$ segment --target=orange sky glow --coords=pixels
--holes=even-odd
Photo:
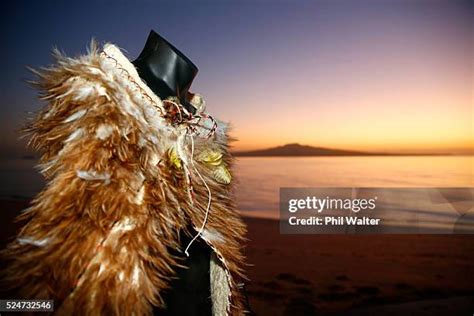
[[[5,152],[21,152],[24,145],[18,142],[16,130],[26,112],[38,110],[39,104],[35,95],[20,79],[28,77],[24,65],[45,66],[50,60],[49,51],[54,44],[73,55],[84,49],[92,35],[102,41],[111,41],[124,48],[131,59],[138,55],[150,28],[159,30],[198,65],[199,71],[190,91],[204,95],[209,113],[233,125],[232,135],[239,140],[233,143],[233,150],[238,151],[267,148],[292,143],[339,149],[391,152],[474,153],[473,74],[473,5],[463,1],[275,1],[272,5],[257,1],[208,7],[195,4],[191,10],[196,18],[182,22],[180,4],[159,19],[156,15],[165,4],[151,2],[141,6],[125,6],[116,10],[130,10],[134,15],[109,13],[109,5],[98,5],[95,21],[108,17],[110,23],[93,23],[84,25],[82,17],[87,7],[77,4],[74,10],[54,3],[38,5],[45,13],[64,9],[64,20],[44,19],[32,9],[18,9],[15,14],[39,26],[37,33],[32,34],[30,26],[11,16],[9,21],[12,31],[6,49],[6,56],[13,56],[5,66],[2,84],[5,92],[0,99],[0,144]],[[124,16],[125,21],[117,20],[115,16]]]

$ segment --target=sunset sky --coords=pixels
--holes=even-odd
[[[10,1],[2,11],[2,64],[0,106],[0,144],[3,156],[21,153],[24,145],[18,142],[14,130],[21,122],[27,111],[36,110],[40,105],[33,90],[21,80],[31,78],[24,65],[36,67],[51,63],[50,50],[54,45],[71,55],[84,53],[92,36],[102,43],[109,41],[125,49],[130,59],[134,59],[142,49],[150,29],[156,30],[183,51],[201,69],[191,89],[205,96],[208,110],[219,118],[233,122],[236,151],[275,146],[295,142],[309,145],[335,148],[384,151],[451,152],[464,153],[474,146],[473,120],[473,29],[474,5],[468,1],[239,1],[163,2],[151,1]]]

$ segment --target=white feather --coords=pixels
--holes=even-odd
[[[79,128],[69,135],[69,137],[63,142],[68,143],[72,141],[76,140],[80,138],[84,135],[84,130],[83,128]]]
[[[214,230],[203,229],[201,233],[202,238],[205,240],[212,242],[222,242],[224,241],[224,237],[218,232]]]
[[[146,142],[145,138],[143,138],[140,134],[137,144],[140,148],[142,148],[146,146]]]
[[[145,186],[143,184],[135,197],[134,202],[135,204],[140,205],[143,203],[145,190]]]
[[[117,233],[118,232],[123,232],[132,230],[135,228],[135,224],[133,220],[131,218],[127,217],[125,218],[114,225],[110,233],[113,234]]]
[[[114,127],[108,124],[100,124],[96,130],[96,137],[102,140],[106,140],[113,132]]]
[[[101,263],[99,268],[98,275],[99,275],[104,271],[106,270],[105,265],[104,263]]]
[[[137,285],[139,285],[140,270],[137,264],[135,264],[132,274],[132,284]]]
[[[49,242],[49,238],[39,239],[41,240],[36,240],[30,237],[25,237],[23,238],[18,238],[17,241],[22,245],[28,244],[40,247],[44,246]]]
[[[96,90],[95,90],[93,85],[81,85],[83,86],[76,87],[74,91],[74,93],[73,100],[78,101],[84,100],[93,95]]]
[[[124,273],[122,270],[118,275],[119,280],[122,281],[124,280]]]
[[[84,109],[77,111],[71,115],[62,122],[67,123],[68,123],[78,119],[82,117],[87,111],[87,109]]]
[[[96,180],[104,180],[105,184],[109,184],[110,182],[110,174],[106,173],[99,173],[93,170],[89,171],[83,170],[77,170],[76,173],[78,177],[84,180],[89,180],[87,181]]]

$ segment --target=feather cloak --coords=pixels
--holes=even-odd
[[[242,246],[245,241],[246,228],[236,212],[233,196],[232,165],[226,124],[212,119],[205,111],[204,99],[196,94],[191,101],[198,109],[197,116],[183,118],[183,108],[174,102],[160,99],[142,81],[133,65],[117,46],[108,42],[101,48],[93,39],[86,54],[72,58],[54,49],[53,54],[55,62],[49,67],[36,70],[37,79],[33,82],[46,104],[28,124],[25,130],[31,146],[42,153],[39,167],[48,184],[17,219],[27,221],[16,238],[3,252],[9,263],[4,279],[8,286],[17,288],[21,298],[55,299],[55,315],[150,315],[153,305],[161,307],[164,303],[161,296],[180,261],[168,253],[169,248],[179,248],[178,232],[183,229],[192,236],[198,232],[213,250],[211,261],[211,293],[214,315],[239,315],[244,313],[240,282],[244,280]],[[197,231],[186,231],[190,225]]]

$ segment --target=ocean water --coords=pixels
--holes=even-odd
[[[397,187],[401,188],[420,187],[474,187],[474,156],[414,156],[392,157],[385,157],[252,157],[238,158],[236,165],[236,176],[238,180],[237,200],[241,209],[245,211],[257,211],[278,210],[279,187]]]
[[[239,209],[246,214],[274,218],[278,218],[279,187],[375,187],[382,188],[395,187],[399,188],[428,187],[474,187],[474,156],[416,156],[390,157],[237,157],[235,166],[236,196]],[[1,160],[0,165],[1,182],[0,187],[0,196],[9,196],[32,197],[41,190],[44,185],[42,178],[34,167],[36,161],[28,160]]]

